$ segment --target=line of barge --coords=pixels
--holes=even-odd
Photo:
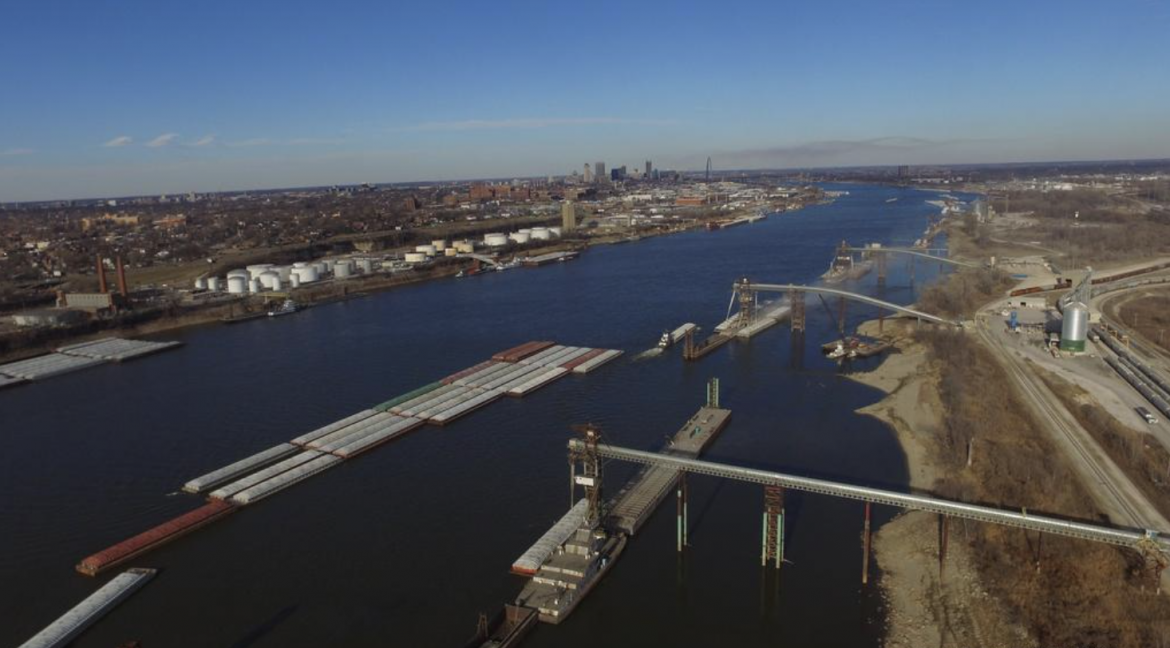
[[[523,397],[571,373],[585,374],[619,357],[622,351],[560,345],[550,341],[532,341],[495,354],[492,358],[385,402],[323,426],[184,483],[183,492],[208,495],[208,504],[83,559],[75,568],[81,573],[92,576],[206,525],[243,506],[252,504],[428,424],[443,426],[505,396]]]

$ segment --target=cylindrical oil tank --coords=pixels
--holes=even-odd
[[[324,265],[324,272],[329,273],[333,272],[337,261],[330,259],[326,259],[320,262]]]
[[[505,234],[497,233],[490,233],[484,235],[484,243],[490,247],[500,247],[508,244],[508,239]]]
[[[453,257],[458,254],[458,250],[452,247],[444,249],[444,255],[448,257]]]
[[[459,253],[474,253],[474,244],[469,241],[461,241],[456,243],[455,248]]]
[[[272,283],[271,290],[276,291],[283,291],[284,284],[278,273]]]
[[[515,232],[510,235],[511,240],[519,244],[529,243],[530,238],[530,233],[520,232]]]
[[[333,271],[335,278],[349,278],[352,274],[352,268],[348,261],[338,261],[334,264]]]
[[[211,291],[217,292],[221,290],[220,283],[220,277],[212,276],[207,278],[207,288]]]
[[[308,267],[310,264],[307,262],[296,262],[291,266],[295,269]]]
[[[562,233],[562,227],[558,226],[553,226],[548,228],[553,237],[557,238],[561,237]]]
[[[550,240],[552,236],[550,230],[546,227],[538,227],[532,229],[531,236],[531,240]]]
[[[1089,322],[1089,310],[1083,303],[1075,302],[1066,306],[1063,311],[1063,319],[1060,346],[1060,350],[1076,353],[1084,352]]]
[[[256,264],[247,266],[247,270],[251,279],[256,279],[263,273],[269,271],[273,268],[273,264]]]
[[[247,277],[236,275],[230,275],[227,279],[228,294],[243,294],[247,292],[249,281]]]
[[[415,251],[426,254],[429,256],[434,256],[437,252],[437,248],[433,245],[426,244],[416,246]]]
[[[257,277],[262,287],[269,289],[276,289],[274,286],[280,282],[280,276],[278,272],[270,270],[262,273]]]
[[[294,272],[290,277],[290,286],[295,289],[300,287],[300,275]]]
[[[194,288],[198,290],[202,290],[207,289],[207,278],[202,276],[195,279]]]
[[[423,253],[419,252],[409,252],[404,254],[404,261],[408,263],[421,263],[427,261],[427,255]]]
[[[319,280],[319,273],[315,264],[307,267],[297,268],[293,268],[293,277],[297,277],[299,282],[302,284],[315,282]]]
[[[261,284],[258,278],[250,279],[248,288],[250,294],[255,294],[261,292]]]
[[[369,258],[362,258],[357,260],[357,266],[362,272],[367,274],[373,272],[373,260]]]
[[[234,269],[227,272],[227,277],[238,276],[242,276],[246,280],[250,278],[250,273],[245,269]]]
[[[286,282],[290,279],[292,272],[292,266],[280,266],[273,269],[278,272],[281,280]]]
[[[435,247],[437,251],[442,251],[448,248],[448,242],[443,239],[437,239],[432,241],[432,245]]]

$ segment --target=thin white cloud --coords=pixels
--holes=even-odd
[[[176,133],[166,133],[158,136],[146,144],[147,147],[156,148],[167,146],[176,140],[180,136]]]
[[[0,150],[0,156],[16,156],[29,155],[35,152],[33,149],[25,148],[10,148],[8,149]]]
[[[296,146],[307,145],[335,145],[345,143],[346,140],[339,138],[295,138],[287,140],[286,144]]]
[[[426,122],[407,127],[402,130],[413,131],[459,131],[525,129],[537,129],[564,126],[613,125],[668,125],[678,123],[674,120],[651,120],[605,117],[587,117],[583,118],[526,118],[495,120],[485,120],[477,119],[457,121]]]
[[[240,140],[227,143],[227,146],[235,148],[263,146],[274,143],[270,140],[265,138],[251,138],[253,139]]]
[[[196,147],[204,147],[209,146],[214,143],[216,139],[214,135],[207,135],[195,141],[190,143],[189,146]]]
[[[123,135],[114,138],[106,142],[102,146],[104,147],[113,148],[126,146],[132,143],[133,139],[129,136]]]

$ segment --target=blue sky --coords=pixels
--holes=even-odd
[[[664,168],[700,168],[709,154],[723,168],[1170,157],[1170,3],[1163,0],[1095,2],[970,2],[926,1],[654,3],[638,2],[226,2],[0,0],[0,201],[347,183],[561,174],[597,159],[616,166],[651,159]]]

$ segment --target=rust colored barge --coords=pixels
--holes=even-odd
[[[532,341],[527,343],[499,352],[492,356],[492,360],[513,363],[542,351],[554,345],[554,342],[548,341]]]
[[[94,576],[107,569],[124,562],[210,523],[235,510],[234,506],[223,501],[215,500],[205,505],[85,558],[76,567],[77,571],[85,575]]]

